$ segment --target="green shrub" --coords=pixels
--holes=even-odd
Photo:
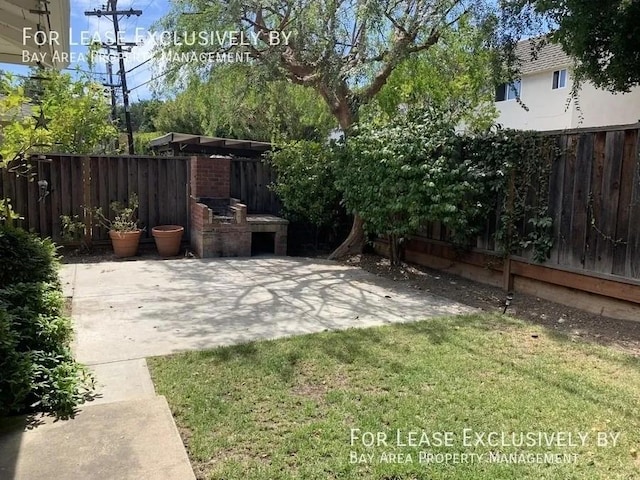
[[[49,240],[42,240],[21,230],[0,227],[0,356],[0,415],[42,411],[54,412],[60,416],[67,416],[73,413],[73,409],[86,397],[92,380],[83,367],[74,361],[70,348],[72,330],[70,318],[64,316],[64,301],[57,275],[57,260],[55,247]]]
[[[14,318],[14,324],[20,333],[22,339],[26,339],[30,350],[56,351],[62,345],[68,345],[72,339],[71,321],[63,315],[64,300],[61,292],[56,284],[41,283],[22,283],[14,284],[0,290],[0,306],[5,306],[11,313]]]
[[[33,362],[28,353],[18,351],[21,337],[19,330],[15,326],[15,317],[4,308],[0,307],[0,416],[13,412],[21,411],[28,402],[27,398],[32,390]]]
[[[285,213],[292,220],[306,220],[317,226],[328,226],[335,222],[340,212],[340,193],[335,186],[335,177],[332,164],[333,155],[331,147],[314,141],[296,141],[281,145],[279,149],[273,151],[268,154],[267,161],[276,168],[277,178],[272,187],[282,201]]]
[[[21,229],[4,226],[0,226],[0,289],[12,283],[29,282],[58,282],[58,258],[56,247],[50,239],[42,239]]]
[[[371,233],[400,237],[414,233],[429,221],[439,221],[452,232],[451,241],[464,248],[484,224],[486,216],[496,201],[491,189],[497,177],[495,166],[476,159],[463,158],[462,141],[455,133],[454,126],[442,112],[426,109],[413,111],[384,124],[360,124],[347,139],[341,155],[337,155],[336,170],[337,187],[344,193],[344,200],[348,208],[359,213],[365,222],[366,229]]]

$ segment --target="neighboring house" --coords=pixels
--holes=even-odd
[[[549,44],[541,48],[533,59],[530,40],[518,43],[516,53],[521,62],[521,80],[508,85],[504,84],[497,87],[495,101],[500,115],[496,122],[506,128],[511,128],[542,131],[589,127],[633,124],[640,121],[640,88],[636,88],[625,94],[616,94],[596,88],[590,83],[583,84],[577,95],[577,101],[571,98],[571,91],[573,86],[572,69],[572,61],[557,44]],[[515,98],[521,98],[522,106]]]

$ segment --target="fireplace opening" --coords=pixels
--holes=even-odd
[[[272,255],[275,253],[275,232],[253,232],[251,240],[251,255],[253,256],[269,254]]]

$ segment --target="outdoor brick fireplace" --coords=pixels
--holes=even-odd
[[[219,257],[250,256],[254,253],[272,253],[276,255],[286,255],[288,220],[271,215],[247,212],[247,206],[230,196],[231,157],[222,156],[199,156],[191,158],[191,197],[190,201],[191,229],[191,247],[200,258]]]

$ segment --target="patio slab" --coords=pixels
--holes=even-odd
[[[255,340],[323,331],[419,320],[436,316],[471,312],[470,308],[420,291],[404,288],[357,268],[323,260],[275,257],[243,259],[187,259],[160,261],[154,260],[74,265],[73,314],[77,333],[76,352],[78,360],[91,365],[135,359],[196,349],[203,349]]]

